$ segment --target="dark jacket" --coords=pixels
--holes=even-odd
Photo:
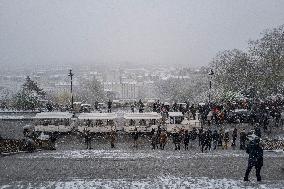
[[[173,143],[176,143],[174,144],[179,143],[181,142],[181,138],[179,134],[180,133],[173,133],[172,135],[173,139]]]
[[[184,143],[187,144],[189,143],[190,137],[189,133],[186,133],[184,136]]]
[[[263,150],[261,146],[256,142],[255,141],[251,141],[247,147],[246,151],[249,155],[249,157],[248,162],[249,166],[256,166],[260,167],[263,166]]]
[[[238,133],[237,135],[237,130],[235,128],[232,135],[233,140],[235,141],[237,139]]]
[[[219,135],[217,131],[216,132],[214,131],[212,136],[213,140],[214,141],[218,141],[219,139]]]
[[[132,135],[134,140],[138,140],[139,134],[139,132],[137,131],[133,132]]]

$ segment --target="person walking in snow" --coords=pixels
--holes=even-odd
[[[228,144],[230,139],[229,135],[229,131],[226,131],[224,137],[224,149],[228,149]]]
[[[180,133],[175,130],[172,136],[173,138],[173,142],[175,146],[175,150],[180,150],[180,146],[181,138]]]
[[[160,149],[163,150],[164,150],[165,145],[167,141],[167,135],[165,131],[163,129],[160,135]]]
[[[206,145],[206,134],[207,132],[206,131],[202,133],[200,137],[201,143],[201,148],[202,154]]]
[[[142,101],[141,98],[138,103],[139,107],[139,113],[143,113],[144,109],[144,105],[145,106]]]
[[[84,135],[85,139],[86,149],[92,149],[91,146],[91,138],[92,140],[91,135],[89,130],[85,130]]]
[[[209,128],[206,132],[205,141],[205,147],[206,145],[205,150],[207,150],[207,148],[210,152],[211,148],[212,136],[212,132]]]
[[[234,128],[232,136],[232,143],[231,145],[234,149],[236,145],[237,133],[237,128]]]
[[[246,150],[246,151],[249,155],[248,164],[245,174],[244,181],[249,181],[249,175],[252,168],[255,167],[256,171],[256,173],[257,181],[261,181],[261,177],[260,172],[263,165],[263,150],[261,145],[260,144],[260,138],[256,136],[255,137],[249,144]]]
[[[116,133],[113,129],[110,133],[110,140],[111,148],[114,148],[116,146],[114,145],[116,138]]]
[[[223,146],[223,141],[225,133],[224,134],[224,129],[220,129],[219,136],[218,146],[224,147]]]
[[[218,130],[214,130],[212,137],[213,141],[213,150],[216,150],[218,143],[219,139],[219,135],[217,131]]]
[[[158,149],[158,143],[159,137],[157,132],[156,130],[152,136],[151,141],[152,148],[153,150]]]
[[[108,113],[111,113],[112,106],[112,102],[109,98],[108,105]]]
[[[183,141],[184,139],[184,149],[187,150],[189,149],[188,146],[190,138],[190,136],[188,130],[186,130],[184,136]]]

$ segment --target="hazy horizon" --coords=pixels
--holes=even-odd
[[[64,0],[60,1],[50,0],[30,0],[22,1],[9,0],[0,2],[0,63],[8,67],[19,66],[66,65],[91,64],[110,65],[124,64],[133,66],[144,65],[188,65],[195,67],[207,65],[219,51],[236,48],[243,49],[247,47],[248,40],[257,39],[264,30],[276,27],[284,23],[284,1],[278,0],[271,1],[267,0],[233,1],[224,0],[212,1],[198,0],[194,1],[182,0],[176,1],[158,0],[132,1],[128,0],[120,1]]]

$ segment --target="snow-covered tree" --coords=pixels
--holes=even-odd
[[[253,41],[249,41],[249,51],[251,56],[254,61],[257,68],[258,76],[258,90],[267,95],[280,93],[284,94],[284,25],[282,25],[273,29],[267,30],[263,33],[261,38]]]
[[[214,77],[215,85],[222,88],[225,92],[232,91],[245,91],[252,87],[255,83],[255,77],[257,70],[255,70],[253,62],[250,59],[249,55],[246,53],[236,49],[232,50],[227,50],[223,52],[218,53],[209,66],[214,70]]]
[[[226,94],[231,92],[236,93],[241,93],[246,96],[251,97],[263,97],[275,94],[284,94],[284,25],[280,26],[280,27],[270,30],[265,31],[260,39],[249,42],[249,52],[243,52],[236,49],[232,50],[228,50],[218,53],[210,64],[210,66],[215,72],[213,79],[216,87],[220,89],[223,94]],[[220,95],[225,97],[226,95]]]
[[[35,109],[40,107],[41,105],[41,103],[40,103],[43,98],[45,94],[45,93],[42,89],[38,87],[37,83],[32,80],[31,80],[29,76],[27,76],[26,80],[22,87],[21,91],[20,91],[15,95],[13,99],[14,101],[14,106],[16,109],[23,110],[35,110]]]

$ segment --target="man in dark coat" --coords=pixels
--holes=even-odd
[[[178,131],[174,131],[173,135],[172,133],[173,141],[173,142],[175,146],[175,150],[180,150],[181,137],[179,132]]]
[[[204,132],[202,127],[200,128],[199,129],[198,135],[199,141],[199,146],[201,146],[201,142],[202,138],[201,139],[203,132]]]
[[[217,131],[218,130],[214,130],[212,137],[213,141],[213,150],[216,150],[218,143],[219,139],[219,135]]]
[[[112,101],[110,99],[108,102],[108,113],[111,113],[112,105]]]
[[[140,99],[138,103],[139,107],[139,113],[143,113],[144,109],[144,105],[141,99]]]
[[[186,130],[184,136],[184,149],[187,150],[189,149],[188,146],[190,138],[190,136],[188,130]]]
[[[261,130],[258,124],[257,124],[255,128],[255,135],[259,137],[260,139],[262,135],[261,133]]]
[[[206,144],[207,140],[206,139],[207,135],[207,131],[206,131],[202,133],[201,133],[200,138],[201,146],[201,150],[203,154],[203,152],[205,147],[207,143]]]
[[[197,130],[196,128],[193,128],[193,130],[189,132],[189,134],[191,142],[190,144],[192,144],[190,146],[192,147],[194,142],[196,139],[198,135]]]
[[[110,134],[109,138],[110,136],[110,140],[111,148],[114,148],[116,146],[114,145],[116,138],[116,134],[115,130],[111,130]]]
[[[84,135],[85,139],[86,149],[92,149],[91,146],[91,142],[92,138],[89,130],[85,130]]]
[[[231,145],[234,149],[236,145],[237,134],[238,136],[237,129],[238,128],[234,128],[232,136],[232,145]]]
[[[207,148],[210,152],[211,148],[212,136],[212,132],[209,128],[206,132],[205,141],[205,146],[206,144],[205,150],[207,150]]]
[[[263,165],[263,150],[260,144],[260,140],[259,137],[254,137],[256,138],[252,140],[247,147],[246,152],[249,154],[248,165],[247,169],[245,174],[244,181],[249,181],[249,175],[252,168],[255,167],[256,171],[256,173],[257,181],[261,181],[261,179],[260,172]]]

